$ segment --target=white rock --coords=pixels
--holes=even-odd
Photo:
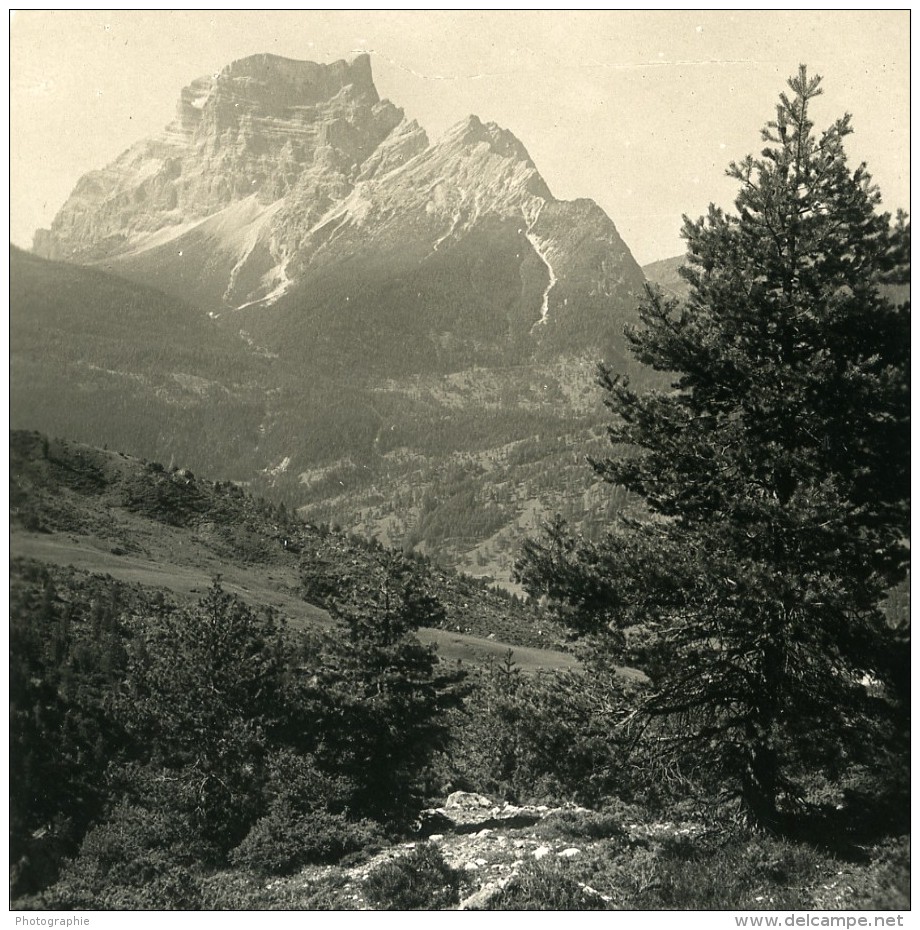
[[[580,855],[581,851],[577,848],[573,847],[569,847],[564,850],[560,851],[557,855],[564,858],[572,858]]]
[[[489,798],[477,793],[459,791],[451,793],[446,800],[444,807],[448,810],[460,808],[465,809],[485,808],[488,809],[493,807],[493,801]]]
[[[537,848],[533,851],[533,857],[536,859],[541,859],[547,855],[552,851],[551,847],[544,845]]]

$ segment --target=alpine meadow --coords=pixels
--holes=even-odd
[[[81,178],[29,250],[10,244],[10,892],[12,909],[48,911],[351,911],[356,910],[895,911],[910,910],[910,223],[847,152],[862,137],[848,112],[821,126],[835,77],[800,65],[761,123],[761,148],[698,183],[732,185],[734,208],[685,206],[682,256],[639,265],[606,201],[559,197],[520,138],[495,122],[469,115],[436,138],[378,91],[373,70],[461,97],[472,78],[434,79],[361,41],[351,59],[321,63],[258,51],[193,80],[180,91],[173,121]],[[594,87],[658,85],[656,68],[596,65],[590,57],[566,74],[586,114]],[[474,29],[473,13],[375,13],[367,28],[448,18]],[[118,24],[203,22],[203,14],[157,12],[114,17]],[[605,13],[610,24],[683,23],[687,13]],[[275,13],[266,19],[343,25],[352,13]],[[516,88],[521,75],[482,61],[469,73]],[[23,27],[44,24],[53,43],[52,14],[24,13]],[[656,129],[641,117],[621,132],[635,139]],[[103,14],[60,14],[70,27]],[[754,67],[739,55],[716,73]],[[533,74],[533,94],[556,92]]]

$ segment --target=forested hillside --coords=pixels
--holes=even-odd
[[[11,424],[112,448],[170,465],[178,464],[241,484],[316,523],[336,523],[389,545],[436,556],[446,564],[509,583],[516,536],[559,511],[595,536],[607,514],[624,503],[607,498],[603,504],[583,467],[585,456],[601,450],[601,394],[593,383],[596,358],[584,356],[543,363],[382,378],[352,367],[360,353],[354,344],[346,355],[318,352],[306,368],[293,356],[274,353],[228,325],[159,292],[92,269],[43,260],[11,248]]]
[[[584,643],[577,650],[586,668],[552,647],[567,638],[547,613],[477,582],[324,527],[312,526],[230,484],[33,433],[11,433],[11,689],[12,891],[16,907],[65,909],[451,907],[639,907],[890,906],[903,900],[906,853],[898,834],[898,780],[866,807],[873,782],[847,784],[846,811],[861,812],[851,837],[870,853],[871,866],[847,865],[847,888],[836,877],[853,852],[770,840],[752,857],[747,831],[725,831],[727,810],[702,772],[674,773],[657,755],[660,733],[640,742],[626,724],[649,687],[643,672],[619,668]],[[653,658],[635,641],[629,653],[640,662]],[[685,793],[694,784],[699,801],[687,804]]]
[[[332,598],[372,587],[396,554],[340,528],[305,523],[281,504],[258,498],[230,482],[212,481],[196,476],[188,469],[135,459],[119,453],[25,432],[11,432],[11,518],[20,550],[56,555],[61,562],[82,551],[87,567],[94,560],[120,578],[154,580],[160,569],[163,588],[180,595],[195,594],[196,581],[201,589],[218,573],[244,597],[249,574],[262,572],[261,587],[269,589],[268,574],[278,576],[272,602],[299,605],[297,620],[303,625],[321,619]],[[422,556],[405,560],[443,608],[422,625],[496,639],[509,645],[551,647],[563,645],[566,637],[560,627],[520,599],[488,583],[437,566]]]

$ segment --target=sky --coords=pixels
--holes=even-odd
[[[760,128],[774,115],[776,100],[801,62],[823,77],[825,93],[812,110],[818,130],[850,111],[855,131],[845,145],[853,166],[865,160],[888,209],[909,208],[910,152],[910,16],[908,11],[835,11],[680,11],[521,11],[131,12],[23,11],[10,14],[11,242],[29,247],[34,229],[48,225],[83,173],[104,166],[134,142],[159,131],[172,119],[181,88],[198,76],[215,73],[235,59],[262,52],[326,63],[369,51],[377,89],[423,126],[432,141],[471,113],[511,130],[522,141],[554,195],[562,200],[590,196],[604,208],[641,264],[683,253],[681,215],[700,216],[711,202],[731,208],[737,184],[724,176],[728,163],[760,150]]]

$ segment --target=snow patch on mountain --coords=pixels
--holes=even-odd
[[[276,466],[263,469],[263,473],[273,477],[277,477],[287,471],[291,461],[291,456],[285,456]]]
[[[537,206],[522,205],[522,214],[527,225],[524,234],[538,256],[544,264],[548,273],[548,283],[543,292],[540,313],[540,317],[532,327],[531,332],[538,326],[547,324],[549,313],[549,299],[550,293],[557,282],[557,278],[552,265],[549,259],[551,246],[548,240],[542,239],[535,234],[534,229],[542,211],[545,202],[541,200]]]
[[[292,283],[287,274],[287,262],[285,261],[274,267],[263,279],[274,283],[274,285],[267,295],[260,301],[269,305],[286,293]]]
[[[433,251],[436,252],[441,244],[446,240],[452,237],[457,230],[459,225],[463,218],[463,210],[459,210],[454,213],[451,225],[447,233],[436,240],[433,246]]]

